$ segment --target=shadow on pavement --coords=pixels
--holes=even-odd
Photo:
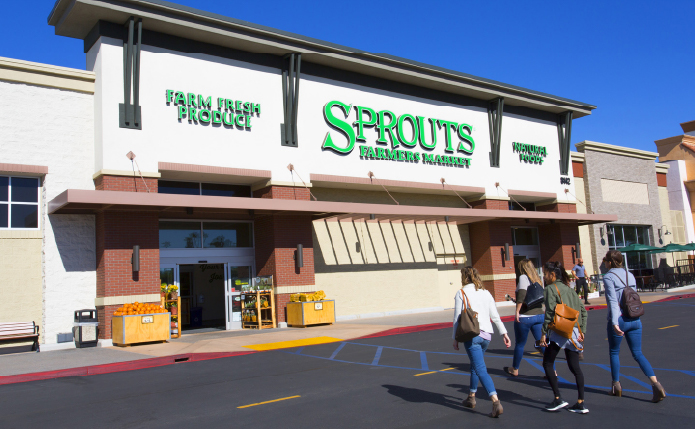
[[[388,393],[409,402],[418,403],[430,403],[447,407],[456,410],[468,410],[461,405],[462,398],[445,395],[414,388],[392,385],[381,385],[388,390]]]

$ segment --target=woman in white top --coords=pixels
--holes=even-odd
[[[463,306],[463,294],[465,294],[471,309],[476,312],[480,330],[480,334],[471,340],[463,343],[471,363],[470,392],[468,398],[462,402],[465,407],[474,408],[476,403],[475,395],[480,380],[493,402],[491,417],[497,417],[504,411],[500,403],[492,379],[488,374],[484,359],[484,354],[490,343],[493,330],[491,320],[494,322],[503,338],[506,348],[510,347],[511,343],[506,330],[499,316],[494,299],[490,293],[484,288],[477,269],[470,267],[465,267],[461,270],[463,288],[455,294],[455,307],[453,327],[453,348],[459,351],[459,344],[455,338],[458,322]]]

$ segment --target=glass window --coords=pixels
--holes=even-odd
[[[38,228],[38,205],[18,204],[13,204],[11,207],[11,228]]]
[[[159,221],[159,232],[160,248],[201,248],[201,235],[200,222],[176,221]]]
[[[637,242],[637,227],[626,226],[622,228],[624,229],[623,230],[625,242],[625,246],[627,246],[638,243]]]
[[[6,177],[0,177],[0,202],[0,224],[0,228],[7,229],[39,229],[39,201],[40,179],[33,177]]]
[[[6,202],[8,201],[9,193],[9,178],[7,177],[0,177],[0,201],[4,201]]]
[[[158,180],[158,192],[168,194],[193,195],[200,195],[200,184],[197,182],[186,182],[172,181]]]
[[[203,246],[207,248],[249,247],[252,247],[251,230],[251,223],[217,222],[203,222],[203,229],[204,233],[203,238]]]
[[[515,210],[522,211],[524,207],[527,211],[536,211],[535,204],[536,203],[515,202],[510,200],[509,203],[509,210]]]
[[[649,227],[637,227],[638,243],[641,244],[649,245],[650,244],[649,233]]]
[[[538,233],[536,228],[513,228],[513,245],[538,245]]]
[[[616,247],[619,248],[625,247],[625,242],[623,234],[623,230],[622,226],[613,226],[613,233]]]
[[[39,182],[37,178],[29,178],[13,177],[11,181],[11,202],[17,202],[38,203],[38,186]]]
[[[160,268],[160,283],[163,284],[171,285],[175,284],[174,279],[174,268]]]
[[[250,187],[246,186],[236,185],[218,184],[206,183],[202,183],[202,195],[214,196],[235,197],[251,197]]]
[[[9,205],[7,204],[0,204],[0,228],[7,228],[8,226],[9,217],[8,212]]]

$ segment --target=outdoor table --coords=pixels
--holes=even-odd
[[[641,283],[641,290],[644,290],[646,285],[648,284],[648,280],[652,279],[654,277],[651,275],[647,275],[645,276],[635,276],[637,283],[638,289],[640,286],[640,281]]]

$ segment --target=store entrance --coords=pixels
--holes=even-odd
[[[181,307],[179,313],[182,332],[241,329],[241,291],[247,289],[251,282],[252,265],[248,263],[238,263],[237,258],[229,258],[236,260],[227,262],[222,261],[194,263],[183,260],[179,263],[171,264],[160,264],[161,277],[163,282],[177,285],[181,299]]]
[[[514,265],[517,281],[521,274],[518,265],[521,260],[528,259],[533,263],[540,275],[541,273],[541,266],[539,241],[537,228],[533,227],[512,227],[512,237],[514,257]]]

